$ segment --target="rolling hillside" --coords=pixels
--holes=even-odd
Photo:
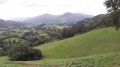
[[[44,54],[44,58],[42,60],[30,61],[9,61],[9,58],[7,56],[1,57],[0,58],[0,67],[119,67],[120,65],[120,40],[120,31],[116,31],[114,28],[111,27],[107,28],[97,29],[81,35],[78,35],[74,36],[74,37],[59,41],[36,47],[34,48],[41,49],[43,54]],[[52,59],[55,58],[57,59]]]
[[[41,50],[45,57],[46,58],[53,58],[55,59],[58,58],[56,59],[60,58],[58,59],[63,58],[73,58],[87,56],[95,55],[99,54],[103,54],[110,53],[118,52],[120,51],[119,47],[120,49],[120,31],[117,31],[113,28],[109,28],[111,27],[107,28],[97,29],[81,35],[77,35],[71,38],[70,38],[63,40],[51,43],[48,43],[48,44],[36,47],[36,48]]]
[[[119,67],[120,65],[120,53],[111,53],[107,54],[95,55],[92,56],[86,57],[75,58],[67,59],[46,59],[34,61],[8,61],[9,58],[7,57],[0,57],[0,67]]]

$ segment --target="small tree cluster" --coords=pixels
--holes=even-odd
[[[36,60],[40,60],[42,57],[41,51],[37,49],[33,49],[30,47],[26,45],[20,45],[18,46],[14,46],[9,49],[9,54],[8,52],[10,59],[10,60],[15,61],[23,61]]]
[[[0,56],[6,56],[8,52],[7,49],[8,51],[9,46],[6,44],[5,43],[1,38],[0,40]]]

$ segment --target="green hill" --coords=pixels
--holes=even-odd
[[[107,28],[97,29],[84,34],[75,36],[71,38],[65,39],[60,41],[49,43],[48,44],[36,47],[38,49],[40,49],[45,57],[46,58],[58,58],[56,59],[60,58],[58,59],[63,58],[73,58],[78,57],[89,56],[93,55],[102,54],[111,53],[118,52],[120,51],[119,47],[120,49],[120,31],[117,31],[113,28],[109,28],[111,27]]]
[[[108,28],[97,29],[81,35],[77,35],[71,38],[65,39],[63,40],[50,43],[40,46],[34,48],[40,49],[42,49],[41,50],[45,57],[41,60],[31,61],[9,61],[9,58],[7,56],[3,57],[0,57],[0,67],[119,67],[120,65],[120,35],[120,31],[116,31],[115,29],[111,27],[110,29],[110,27]],[[45,59],[48,58],[50,59]],[[57,59],[52,59],[55,58]],[[62,58],[64,59],[61,59]]]

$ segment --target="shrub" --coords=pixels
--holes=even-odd
[[[16,43],[16,40],[13,40],[13,43]]]
[[[8,50],[9,46],[8,45],[3,43],[4,44],[0,44],[0,56],[4,56],[8,55]]]
[[[10,60],[15,61],[23,61],[36,60],[40,60],[42,58],[42,54],[40,50],[36,49],[34,49],[26,45],[18,45],[20,46],[15,46],[10,48],[9,50],[9,54],[8,52],[10,59]]]
[[[0,51],[0,56],[6,56],[7,55],[7,51],[4,51],[3,49],[1,50]]]

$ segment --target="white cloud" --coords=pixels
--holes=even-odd
[[[73,13],[77,12],[82,13],[95,15],[107,12],[105,10],[105,6],[103,4],[104,0],[4,0],[4,2],[3,4],[2,2],[3,0],[0,0],[1,4],[0,2],[0,18],[5,19],[9,19],[21,17],[29,17],[38,15],[46,13],[55,14],[61,14],[67,12],[73,12]]]

